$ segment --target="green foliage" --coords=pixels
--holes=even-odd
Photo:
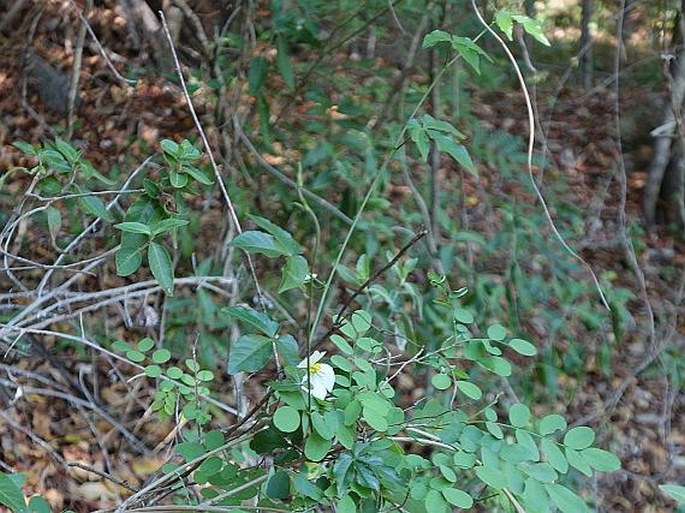
[[[462,140],[466,137],[461,133],[448,122],[437,120],[425,113],[420,119],[414,119],[410,120],[407,126],[412,140],[417,146],[423,160],[427,160],[429,148],[429,140],[433,141],[439,150],[448,154],[460,165],[476,176],[477,170],[468,152],[463,145],[459,144],[455,140]]]
[[[552,46],[544,34],[541,24],[536,20],[524,15],[518,14],[505,10],[499,10],[495,16],[495,22],[502,32],[503,32],[511,42],[513,39],[513,31],[514,23],[520,24],[524,31],[546,46]]]
[[[0,472],[0,505],[5,506],[14,513],[50,513],[50,506],[44,498],[37,496],[30,497],[27,504],[27,498],[24,496],[21,488],[26,478],[21,474],[7,474]]]
[[[604,323],[588,299],[588,285],[568,283],[576,269],[554,251],[531,209],[492,195],[485,199],[499,209],[505,230],[490,239],[471,231],[460,231],[445,212],[438,220],[452,246],[478,246],[483,263],[489,255],[510,254],[507,280],[493,279],[446,244],[432,262],[393,251],[395,220],[388,215],[392,205],[382,194],[393,184],[387,168],[397,146],[389,136],[373,134],[358,118],[354,98],[341,98],[338,119],[322,122],[333,107],[328,94],[311,87],[305,95],[317,104],[301,127],[303,153],[295,201],[289,192],[276,191],[283,203],[311,214],[305,223],[295,218],[292,233],[265,216],[248,215],[253,227],[235,236],[229,244],[275,272],[262,273],[277,309],[257,295],[254,308],[231,300],[228,307],[203,287],[192,297],[166,297],[165,348],[149,337],[133,342],[115,341],[111,348],[156,387],[150,407],[163,421],[173,418],[187,421],[173,459],[161,469],[173,484],[166,492],[177,502],[238,508],[247,500],[254,507],[303,511],[322,506],[344,513],[404,510],[411,513],[439,513],[475,507],[497,509],[499,500],[518,510],[580,512],[588,509],[576,486],[579,477],[620,469],[618,457],[595,446],[596,434],[589,426],[572,427],[559,414],[533,415],[530,397],[514,404],[504,399],[496,384],[516,374],[533,383],[524,362],[538,357],[550,369],[571,368],[570,357],[522,338],[520,318],[529,309],[558,297],[577,311],[590,330]],[[42,195],[74,194],[83,213],[111,223],[121,239],[114,256],[118,276],[134,276],[145,263],[166,296],[174,295],[179,241],[198,222],[187,201],[214,181],[199,163],[203,153],[194,143],[163,139],[161,168],[139,179],[142,189],[118,215],[82,184],[92,178],[103,180],[74,147],[60,140],[38,147],[16,142],[16,146],[39,163],[27,171],[38,176]],[[424,95],[405,126],[391,128],[413,142],[423,163],[433,146],[478,180],[476,162],[498,168],[505,179],[514,179],[526,158],[518,138],[469,128],[470,151],[464,145],[469,138],[451,122],[428,114],[416,115],[427,93],[418,89],[411,94]],[[316,46],[317,27],[299,13],[276,9],[272,27],[261,36],[275,45],[276,57],[251,56],[246,71],[246,90],[252,95],[266,147],[282,136],[272,129],[268,95],[275,70],[288,91],[296,91],[301,75],[292,53],[300,45]],[[233,429],[209,430],[216,417],[211,389],[224,385],[213,368],[215,349],[236,381],[254,372],[269,376],[263,401]],[[321,241],[321,224],[299,193],[306,185],[314,192],[340,191],[342,210],[358,217],[342,251],[340,233]],[[423,50],[445,46],[479,74],[491,57],[471,38],[437,30],[423,37]],[[544,45],[548,43],[538,22],[525,16],[500,10],[494,22],[510,40],[515,22]],[[0,503],[19,511],[43,511],[41,504],[27,505],[17,483],[0,473]],[[58,245],[63,222],[61,210],[49,205],[44,212],[52,242]],[[540,255],[551,280],[521,264],[521,253]],[[332,311],[325,338],[311,314],[318,299],[321,311]],[[564,317],[555,312],[537,314],[553,324],[552,335],[563,332]],[[188,324],[197,328],[192,358],[184,358]],[[201,277],[217,272],[208,258],[192,269]],[[401,377],[425,393],[407,400]],[[333,280],[349,300],[329,301]],[[619,318],[628,296],[616,293],[612,300]],[[314,275],[321,270],[331,272],[325,286]],[[667,484],[663,490],[677,498],[682,490]],[[240,336],[226,343],[231,328],[239,328]],[[401,204],[398,215],[417,216]],[[386,163],[380,165],[379,152],[388,152]],[[198,484],[196,497],[185,489]],[[389,266],[382,278],[373,271]],[[313,350],[325,344],[330,353]],[[241,268],[234,279],[244,281]],[[321,131],[326,140],[312,139]]]
[[[174,285],[174,270],[173,261],[168,248],[162,241],[169,236],[175,249],[178,231],[188,225],[190,221],[177,216],[177,212],[184,208],[186,194],[193,194],[194,185],[211,185],[214,181],[194,163],[202,157],[202,152],[187,140],[177,143],[169,139],[163,139],[160,144],[163,150],[165,166],[161,168],[162,178],[155,181],[145,178],[143,182],[145,192],[129,207],[124,216],[124,221],[114,226],[121,231],[121,244],[116,254],[117,273],[121,276],[128,276],[136,272],[142,264],[146,254],[150,270],[159,283],[161,288],[169,295],[173,295]]]
[[[674,484],[665,484],[659,486],[660,490],[668,495],[676,501],[680,505],[685,504],[685,486],[678,485]]]

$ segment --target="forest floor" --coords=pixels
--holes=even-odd
[[[595,271],[616,273],[615,285],[634,291],[634,298],[629,305],[635,323],[612,354],[610,375],[600,371],[592,338],[584,340],[589,357],[582,379],[561,374],[559,387],[575,391],[571,398],[561,395],[555,410],[599,429],[603,440],[622,458],[623,470],[593,479],[589,492],[600,498],[604,512],[673,512],[673,503],[662,496],[656,485],[665,482],[685,482],[685,398],[658,356],[646,370],[640,366],[654,352],[649,337],[649,319],[640,284],[631,269],[622,240],[618,237],[621,202],[617,141],[614,116],[615,92],[602,87],[591,91],[563,90],[553,107],[540,101],[540,119],[548,120],[546,138],[551,165],[568,180],[569,201],[588,214],[586,225],[593,233],[593,244],[581,247],[581,254]],[[13,402],[7,391],[0,389],[0,470],[24,473],[27,477],[25,492],[44,495],[54,507],[87,511],[110,506],[125,490],[82,468],[107,469],[133,487],[140,485],[169,456],[165,449],[143,455],[132,450],[116,429],[103,420],[85,421],[92,418],[64,398],[46,393],[65,384],[65,373],[82,380],[87,375],[106,409],[148,447],[164,447],[175,426],[160,422],[146,409],[152,393],[138,384],[128,385],[112,377],[112,365],[92,359],[78,348],[46,335],[41,342],[51,354],[49,359],[26,358],[11,354],[0,361],[0,379],[23,383],[26,398]],[[130,169],[158,148],[161,138],[182,139],[195,131],[180,89],[155,73],[147,73],[132,87],[125,87],[113,80],[97,51],[88,50],[84,56],[76,129],[72,141],[98,169]],[[19,37],[0,41],[0,221],[5,221],[31,183],[31,176],[15,173],[2,184],[3,172],[28,162],[11,144],[18,140],[37,143],[56,136],[55,127],[65,126],[64,91],[58,92],[59,99],[48,99],[33,80],[24,99],[21,86],[27,72],[23,65],[24,41]],[[663,227],[634,235],[647,292],[658,317],[675,319],[671,333],[656,332],[657,342],[669,336],[682,355],[685,326],[682,298],[682,277],[685,266],[685,242]],[[522,94],[514,91],[473,94],[473,111],[485,126],[524,136],[528,130]],[[646,145],[635,144],[627,158],[628,171],[626,212],[629,222],[640,219],[640,194],[646,179]],[[71,58],[45,28],[37,30],[33,50],[54,66],[60,76],[67,77]],[[31,228],[14,239],[25,257],[45,262],[53,254],[48,230]],[[110,269],[82,281],[82,291],[128,284]],[[654,100],[648,87],[624,92],[619,100],[623,113]],[[115,47],[120,21],[113,12],[104,9],[98,15],[98,26],[112,25],[102,44]],[[222,216],[219,200],[210,201],[201,218],[211,244],[212,227]],[[126,339],[126,324],[114,312],[112,318],[100,319],[114,338]],[[479,184],[468,182],[473,191],[498,182],[498,169],[481,167]],[[493,221],[486,215],[471,219],[471,229],[489,238]],[[0,271],[0,292],[10,291],[13,283]],[[211,105],[195,104],[201,115],[211,110]],[[529,325],[534,343],[539,327]],[[112,461],[105,461],[103,447],[108,447]],[[33,279],[39,280],[43,271],[35,268]],[[94,247],[103,242],[94,237]],[[520,196],[534,203],[536,198]]]

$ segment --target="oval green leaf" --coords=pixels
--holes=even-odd
[[[579,426],[568,431],[564,437],[564,445],[576,450],[581,450],[591,446],[595,439],[595,434],[593,430],[586,426]]]
[[[580,454],[590,466],[599,471],[604,472],[613,472],[619,470],[621,467],[621,463],[618,457],[608,451],[597,448],[590,447],[581,451]]]
[[[521,339],[516,338],[510,340],[509,344],[512,349],[518,353],[524,356],[533,356],[537,354],[537,349],[533,344],[528,341]]]
[[[434,387],[438,390],[445,390],[451,387],[452,382],[449,376],[445,374],[437,374],[432,377],[431,382]]]
[[[162,289],[169,295],[173,295],[174,283],[174,274],[172,261],[170,256],[166,249],[161,245],[153,241],[151,241],[148,247],[148,260],[152,273],[157,280]]]
[[[151,358],[154,363],[161,364],[168,362],[171,358],[171,354],[169,350],[162,348],[154,351]]]
[[[531,413],[528,407],[524,404],[520,403],[517,403],[512,405],[509,411],[509,419],[512,425],[516,427],[525,427],[528,423],[531,417]]]
[[[470,509],[473,505],[473,500],[471,496],[467,493],[461,490],[453,488],[446,488],[441,491],[442,495],[447,501],[454,506],[464,509]]]

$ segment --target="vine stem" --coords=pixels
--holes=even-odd
[[[571,256],[577,260],[587,269],[593,280],[603,305],[607,310],[611,310],[600,283],[593,269],[586,260],[570,247],[558,230],[544,197],[534,177],[532,161],[535,141],[535,116],[530,94],[521,70],[514,56],[503,39],[498,35],[482,17],[475,0],[471,0],[472,7],[479,21],[483,26],[497,41],[503,49],[516,73],[525,100],[529,126],[527,160],[527,169],[532,187],[543,208],[544,214],[553,233],[561,245]]]
[[[227,189],[214,157],[212,149],[207,138],[203,127],[198,117],[196,112],[186,85],[181,66],[169,29],[164,13],[160,10],[158,12],[167,41],[174,60],[174,64],[184,95],[185,99],[194,122],[202,141],[221,191],[223,197],[227,205],[229,213],[229,219],[239,234],[243,233],[241,225],[238,219],[236,210]],[[260,306],[264,308],[262,300],[263,296],[252,258],[248,251],[245,255],[248,265],[256,290]],[[280,359],[276,348],[275,341],[272,341],[272,350],[277,369],[280,374],[281,368]]]

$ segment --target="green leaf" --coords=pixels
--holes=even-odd
[[[561,431],[567,429],[567,423],[565,419],[560,415],[556,414],[552,414],[546,416],[542,418],[539,424],[538,429],[539,434],[545,436],[553,433],[557,431]]]
[[[371,404],[365,404],[362,411],[362,416],[369,426],[377,431],[382,432],[387,431],[388,427],[386,416],[386,412],[380,411]]]
[[[295,366],[300,362],[298,342],[291,334],[287,334],[276,339],[276,348],[284,363],[285,366],[290,365]]]
[[[290,480],[287,473],[279,470],[272,475],[267,482],[265,493],[271,499],[282,499],[287,498],[290,494]]]
[[[564,513],[589,513],[589,509],[580,497],[567,488],[558,484],[548,483],[543,486],[552,500],[559,509]]]
[[[206,451],[204,447],[200,444],[195,442],[182,442],[177,445],[176,450],[177,454],[183,458],[187,462],[197,458],[203,455]]]
[[[469,311],[463,308],[456,307],[453,312],[453,316],[456,321],[463,324],[471,324],[475,321],[473,314]]]
[[[257,96],[261,90],[268,74],[269,63],[264,57],[256,57],[251,60],[248,72],[248,90],[251,95]]]
[[[148,241],[149,236],[138,233],[132,233],[123,231],[121,237],[121,248],[117,255],[117,266],[118,274],[123,275],[127,275],[136,271],[142,261],[142,254],[140,253]],[[126,213],[125,218],[125,222],[136,222],[148,226],[163,218],[164,212],[157,202],[150,199],[147,195],[142,195],[130,206]],[[134,255],[137,250],[139,255]],[[125,272],[129,274],[121,274]]]
[[[357,511],[356,505],[350,494],[346,494],[338,501],[336,509],[337,513],[356,513]]]
[[[554,482],[558,479],[558,475],[550,463],[546,462],[540,463],[523,463],[518,467],[531,477],[541,482],[545,482],[550,483]]]
[[[198,381],[205,382],[210,382],[214,380],[214,374],[209,370],[204,369],[206,370],[201,370],[197,373],[196,377]]]
[[[435,30],[425,36],[422,43],[422,48],[424,49],[432,47],[441,42],[452,42],[452,35],[444,31],[440,30]]]
[[[153,181],[147,178],[143,179],[143,186],[145,190],[146,194],[152,198],[158,198],[161,192],[159,185]]]
[[[592,470],[590,466],[585,459],[581,456],[579,452],[573,449],[567,447],[565,450],[566,459],[571,466],[579,471],[588,477],[592,477]]]
[[[126,356],[128,359],[136,363],[140,363],[144,361],[145,359],[145,355],[139,351],[135,350],[129,350],[131,351],[127,351]]]
[[[243,322],[251,327],[272,338],[276,336],[279,328],[279,324],[271,319],[265,314],[248,307],[239,306],[237,307],[225,307],[221,309],[221,313]]]
[[[438,465],[441,474],[443,478],[451,483],[455,483],[457,481],[457,477],[455,472],[449,466],[445,465]]]
[[[502,448],[500,452],[500,457],[504,460],[514,465],[516,465],[524,461],[530,460],[534,460],[535,454],[531,452],[529,448],[517,443],[513,443]]]
[[[290,256],[302,253],[302,249],[298,242],[294,240],[290,233],[267,219],[253,214],[247,216],[261,228],[273,236],[278,246],[280,246],[282,250],[286,251],[285,255]]]
[[[336,334],[330,335],[330,341],[334,344],[344,353],[348,355],[352,355],[354,351],[353,349],[345,339],[346,338]]]
[[[169,169],[168,172],[169,180],[172,186],[177,189],[181,189],[187,185],[189,181],[188,175],[185,173],[179,172],[173,169]]]
[[[152,349],[155,345],[155,344],[154,340],[148,337],[144,338],[139,341],[137,346],[139,351],[144,352],[146,352]]]
[[[315,433],[311,433],[307,438],[304,450],[305,456],[311,461],[317,462],[322,460],[328,453],[332,445],[332,441],[324,439]]]
[[[222,446],[225,442],[225,438],[222,432],[218,430],[214,430],[207,433],[204,438],[203,444],[209,451],[217,449]]]
[[[481,360],[478,360],[478,364],[500,376],[506,377],[511,375],[512,371],[511,364],[505,358],[494,356],[489,358],[485,358]]]
[[[193,166],[183,166],[183,171],[187,174],[191,176],[194,180],[204,185],[210,185],[214,184],[214,180],[208,176],[205,172]]]
[[[212,456],[203,461],[193,475],[194,480],[199,484],[203,484],[208,482],[209,478],[219,473],[223,466],[223,462],[221,458]]]
[[[172,379],[174,380],[178,380],[184,375],[183,370],[176,366],[170,366],[166,371],[167,376]]]
[[[354,329],[358,335],[363,335],[371,328],[372,324],[371,317],[369,313],[363,310],[357,310],[352,314],[351,319],[351,323]]]
[[[162,139],[160,142],[163,151],[170,156],[177,157],[179,152],[179,145],[175,142],[169,139]]]
[[[48,227],[51,238],[54,243],[58,234],[61,229],[62,223],[62,219],[60,210],[51,206],[46,209],[46,215]]]
[[[259,335],[247,334],[241,336],[232,346],[230,350],[228,364],[228,373],[233,375],[239,372],[255,372],[260,370],[270,361],[272,354],[272,339]]]
[[[162,372],[161,367],[158,365],[153,364],[145,367],[144,372],[146,376],[155,379],[161,376]]]
[[[42,497],[38,496],[33,496],[29,501],[29,511],[32,513],[51,513],[51,508],[47,500]]]
[[[541,448],[545,456],[547,461],[551,464],[554,469],[563,474],[568,473],[569,464],[559,446],[552,440],[545,438],[543,438],[540,443]]]
[[[480,56],[488,57],[486,53],[472,40],[466,37],[455,37],[452,42],[452,46],[473,69],[478,74],[480,74]]]
[[[296,431],[300,425],[300,412],[291,406],[280,406],[275,412],[273,418],[274,425],[281,431],[285,433],[291,433]]]
[[[114,229],[115,228],[128,233],[133,233],[142,234],[150,236],[152,235],[152,231],[149,226],[139,222],[122,222],[114,225]]]
[[[493,435],[496,439],[500,440],[504,438],[504,434],[501,428],[497,423],[493,422],[485,422],[486,429],[487,429],[489,433]]]
[[[461,451],[454,454],[452,459],[454,463],[458,468],[465,469],[469,469],[473,468],[476,462],[476,455],[463,451]]]
[[[515,351],[520,354],[524,356],[533,356],[537,354],[537,350],[535,346],[531,343],[525,340],[516,338],[509,341],[509,346]]]
[[[132,349],[131,345],[125,341],[117,340],[113,342],[112,346],[112,350],[117,352],[124,353]]]
[[[171,357],[171,353],[168,349],[162,348],[154,351],[151,357],[152,361],[157,364],[163,364],[169,361]]]
[[[471,399],[475,400],[479,400],[482,396],[482,392],[480,388],[476,385],[468,381],[459,380],[455,382],[458,390],[463,393]]]
[[[308,274],[308,264],[306,259],[300,255],[286,257],[286,264],[282,272],[282,280],[278,292],[281,293],[294,288],[299,288],[304,282]]]
[[[451,504],[459,508],[468,509],[472,507],[474,502],[471,496],[467,493],[461,490],[453,488],[448,488],[441,490],[443,497]]]
[[[523,429],[515,429],[515,437],[518,443],[525,447],[529,451],[530,455],[530,459],[535,461],[539,461],[540,457],[539,451],[535,441],[532,436],[529,432]]]
[[[411,140],[415,143],[422,159],[425,163],[427,160],[429,149],[429,140],[428,135],[424,127],[416,120],[412,118],[407,125]]]
[[[11,144],[25,154],[33,156],[37,156],[37,152],[33,145],[23,141],[16,141]]]
[[[543,486],[543,484],[532,478],[528,477],[525,482],[524,489],[523,498],[525,502],[525,509],[526,513],[550,513],[550,500]]]
[[[495,18],[495,23],[499,28],[506,36],[509,41],[513,41],[513,24],[512,13],[505,10],[501,10],[496,13]]]
[[[288,52],[288,45],[285,39],[279,35],[276,39],[277,49],[277,66],[281,75],[283,78],[286,85],[290,91],[294,90],[295,84],[295,80]]]
[[[288,254],[283,248],[276,244],[274,237],[270,234],[258,231],[246,231],[236,237],[231,242],[232,245],[241,249],[249,253],[260,253],[270,258],[284,256]]]
[[[613,472],[619,470],[621,467],[621,463],[618,457],[608,451],[592,447],[580,451],[581,456],[590,466],[599,471],[604,472]]]
[[[79,203],[86,212],[96,217],[109,222],[114,222],[114,217],[110,211],[109,212],[101,199],[93,195],[89,195],[87,196],[82,196],[78,198]]]
[[[659,485],[659,489],[663,492],[668,495],[672,498],[679,504],[685,504],[685,486],[681,486],[676,484],[662,484],[664,485]]]
[[[169,218],[153,224],[150,228],[153,235],[158,235],[176,228],[190,224],[189,221],[181,219],[173,218]]]
[[[543,28],[539,22],[526,16],[522,15],[513,15],[512,18],[516,21],[521,24],[525,32],[526,32],[533,37],[538,41],[546,46],[551,46],[551,44],[544,34]]]
[[[494,324],[489,326],[487,332],[488,337],[493,340],[501,342],[505,339],[506,335],[506,329],[502,325],[498,324]]]
[[[148,247],[148,252],[147,256],[151,271],[161,287],[169,296],[173,296],[174,282],[174,275],[173,264],[170,256],[165,247],[153,241],[151,241]]]
[[[13,481],[12,477],[4,473],[0,473],[0,504],[8,507],[15,513],[28,513],[28,508],[25,501],[21,488]]]
[[[40,151],[40,158],[46,167],[58,173],[63,173],[71,171],[72,167],[62,154],[51,148],[47,148]]]
[[[432,377],[431,382],[434,387],[438,390],[446,390],[450,388],[452,384],[452,381],[448,375],[444,374],[437,374]]]
[[[439,151],[448,153],[458,164],[459,164],[470,172],[475,176],[478,176],[478,171],[469,154],[465,147],[457,142],[451,137],[439,134],[433,134],[431,137],[435,142]]]
[[[425,506],[425,511],[432,513],[444,513],[447,507],[447,503],[441,492],[434,489],[428,491],[424,500]]]
[[[563,444],[568,447],[577,450],[585,449],[591,446],[595,439],[595,434],[593,430],[586,426],[580,426],[571,429],[566,433]]]
[[[451,134],[460,139],[463,139],[465,136],[460,132],[449,122],[435,118],[429,114],[424,114],[421,118],[421,122],[423,126],[429,133],[433,133],[434,131],[443,132],[447,134]]]
[[[123,277],[131,275],[137,271],[142,263],[142,255],[139,249],[135,247],[122,246],[117,252],[115,256],[117,274]]]
[[[499,468],[487,465],[482,465],[474,468],[479,479],[486,484],[496,489],[501,489],[506,487],[507,483],[506,478]]]
[[[43,178],[38,182],[38,186],[41,191],[44,195],[58,195],[61,191],[61,185],[59,181],[54,176],[50,175]]]
[[[528,407],[524,404],[520,403],[517,403],[512,405],[509,411],[509,419],[511,424],[516,427],[525,427],[528,423],[531,417],[531,413]]]

